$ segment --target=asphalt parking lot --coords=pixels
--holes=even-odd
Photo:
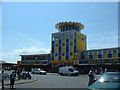
[[[32,75],[32,79],[38,79],[34,82],[27,83],[21,84],[17,84],[16,83],[15,88],[87,88],[88,86],[88,76],[86,75],[70,76],[62,76],[56,73],[47,73],[47,75],[42,75],[34,74],[30,74]],[[9,86],[7,86],[4,88],[9,88]]]

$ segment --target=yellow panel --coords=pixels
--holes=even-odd
[[[83,38],[85,39],[86,37],[86,36],[79,33],[77,33],[76,36],[76,49],[79,51],[86,50],[86,40],[84,40],[80,39]],[[79,36],[80,38],[77,37]]]
[[[74,46],[70,45],[70,52],[73,52],[73,47]]]
[[[70,60],[73,60],[73,56],[70,56]]]
[[[114,53],[112,54],[113,58],[116,57],[118,57],[118,54],[116,53]]]
[[[62,46],[62,53],[65,53],[65,46]]]
[[[62,60],[65,60],[65,56],[62,56]]]
[[[103,54],[103,58],[107,58],[107,54]]]
[[[55,41],[55,44],[58,44],[58,41]]]
[[[99,57],[98,56],[98,55],[94,55],[94,59]]]
[[[62,39],[62,43],[65,43],[67,41],[63,40]]]
[[[85,59],[89,59],[87,54],[86,56],[85,54]]]
[[[55,47],[55,53],[58,53],[58,47]]]
[[[58,57],[55,57],[55,60],[58,60]]]

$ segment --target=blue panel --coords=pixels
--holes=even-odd
[[[66,42],[69,42],[69,39],[66,39]]]
[[[44,62],[44,64],[48,64],[48,62]]]
[[[109,63],[109,60],[105,60],[105,63]]]
[[[54,60],[54,57],[52,57],[51,60]]]
[[[52,55],[54,52],[54,47],[52,47]]]
[[[66,46],[66,52],[69,52],[69,46]]]
[[[120,57],[120,53],[118,53],[118,57]]]
[[[88,61],[80,61],[80,64],[88,64]]]
[[[59,46],[59,53],[61,53],[61,46]]]
[[[61,40],[59,40],[59,43],[61,43]]]
[[[59,60],[61,60],[61,56],[59,56]]]
[[[66,60],[68,60],[68,56],[66,56]]]
[[[56,43],[54,42],[56,41],[52,41],[52,44]]]
[[[102,55],[98,55],[98,58],[102,58]]]
[[[93,55],[89,55],[89,59],[93,59]]]
[[[82,54],[81,59],[85,59],[85,56],[83,55]]]
[[[108,54],[108,58],[112,58],[112,54]]]
[[[74,39],[74,52],[76,52],[76,39]]]

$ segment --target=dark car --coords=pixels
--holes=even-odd
[[[120,72],[106,72],[102,74],[101,74],[100,78],[94,83],[87,88],[92,89],[99,90],[100,89],[101,90],[110,89],[108,90],[112,89],[110,90],[119,89],[120,87]]]

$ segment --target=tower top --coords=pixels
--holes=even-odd
[[[62,32],[65,31],[67,31],[74,30],[79,32],[80,30],[84,29],[84,25],[80,23],[76,22],[72,22],[70,21],[68,22],[60,22],[55,25],[55,28]]]

